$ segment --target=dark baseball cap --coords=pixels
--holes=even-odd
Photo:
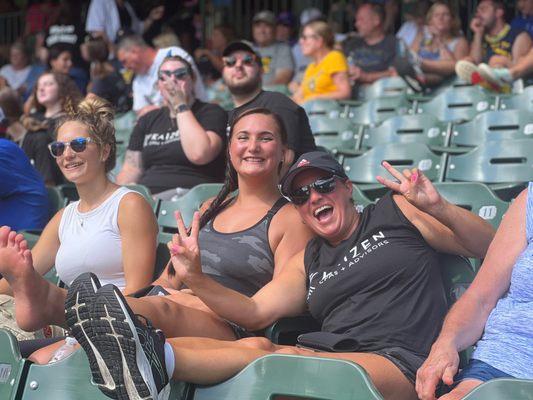
[[[274,13],[272,11],[268,10],[264,10],[259,12],[253,17],[252,22],[253,23],[263,22],[267,23],[271,25],[276,25],[276,17]]]
[[[262,65],[261,58],[260,54],[256,51],[255,47],[251,42],[244,40],[236,41],[229,44],[223,51],[222,56],[226,57],[237,51],[243,51],[251,53],[255,56],[259,65]]]
[[[329,153],[322,151],[314,151],[302,154],[290,168],[286,175],[283,178],[281,182],[281,191],[283,195],[287,196],[291,191],[294,178],[300,173],[309,169],[318,169],[327,172],[344,179],[349,179],[345,173],[343,168],[335,158]]]

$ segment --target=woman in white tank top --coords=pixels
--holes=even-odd
[[[17,313],[17,324],[24,330],[36,330],[54,322],[54,311],[41,304],[51,304],[50,298],[61,294],[42,278],[55,264],[60,280],[69,285],[75,277],[84,272],[93,272],[105,283],[116,284],[123,292],[130,293],[148,285],[152,281],[156,255],[157,233],[157,222],[150,206],[140,194],[111,183],[106,174],[115,166],[116,148],[112,108],[100,99],[94,97],[83,101],[58,124],[56,141],[48,146],[64,176],[76,185],[81,200],[72,203],[57,213],[47,225],[35,247],[30,251],[20,235],[6,227],[0,228],[0,238],[7,238],[7,242],[0,241],[0,273],[4,278],[0,280],[0,294],[12,294],[11,285],[24,286],[22,298],[17,297],[17,302],[37,311],[28,314]],[[20,263],[13,251],[14,247],[24,252],[24,263]]]

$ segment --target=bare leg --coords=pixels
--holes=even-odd
[[[529,74],[533,73],[533,49],[532,49],[514,65],[509,68],[510,73],[513,79],[517,79],[522,78]]]
[[[439,397],[439,400],[459,400],[466,396],[466,395],[476,387],[483,383],[482,381],[475,379],[465,379],[458,384],[451,392],[443,396]]]
[[[187,381],[202,384],[209,384],[216,383],[229,378],[241,370],[251,362],[258,358],[267,354],[272,354],[274,351],[265,349],[269,345],[262,339],[259,343],[260,348],[250,347],[250,340],[245,339],[234,342],[224,342],[212,339],[190,338],[174,338],[168,340],[174,351],[176,361],[173,379]],[[274,349],[277,349],[276,353],[339,359],[352,361],[357,363],[367,371],[376,387],[386,399],[417,399],[416,393],[413,385],[393,363],[381,356],[369,353],[333,353],[315,352],[290,346],[280,346],[272,345]]]
[[[22,236],[4,226],[0,228],[0,272],[10,285],[15,299],[15,314],[17,323],[22,330],[33,331],[41,328],[47,324],[65,326],[64,311],[64,303],[66,295],[66,291],[50,284],[33,268],[31,252]]]

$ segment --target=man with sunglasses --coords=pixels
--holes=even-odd
[[[183,49],[175,46],[161,49],[154,49],[147,44],[140,35],[127,35],[119,41],[117,48],[117,57],[124,66],[135,73],[135,77],[133,81],[133,109],[139,117],[161,106],[163,100],[157,86],[159,68],[163,60],[169,56],[179,56],[186,60],[191,66],[196,76],[200,76],[199,72],[193,58]],[[196,97],[203,101],[207,101],[207,97],[204,85],[201,79],[196,79],[194,88]]]
[[[232,96],[235,108],[229,112],[229,126],[231,126],[235,117],[246,110],[254,108],[266,108],[280,115],[284,123],[288,136],[288,150],[285,161],[289,165],[302,153],[314,150],[316,148],[307,115],[304,109],[298,105],[287,96],[278,92],[264,91],[262,87],[262,75],[263,71],[261,59],[251,43],[244,41],[237,41],[228,45],[223,52],[223,58],[224,66],[222,72],[222,77]]]

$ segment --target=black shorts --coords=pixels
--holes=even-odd
[[[426,357],[419,355],[400,347],[392,347],[370,352],[384,357],[391,361],[394,365],[398,367],[400,370],[414,386],[416,378],[416,373],[426,359]]]

